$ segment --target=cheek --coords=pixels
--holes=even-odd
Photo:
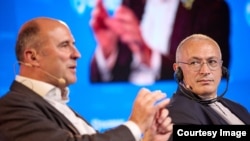
[[[216,75],[215,73],[214,79],[216,83],[220,83],[220,82],[222,78],[222,74],[221,73],[217,73]]]
[[[66,68],[62,68],[64,65],[66,61],[62,58],[60,57],[52,57],[51,60],[48,61],[48,65],[52,68],[54,68],[55,71],[58,71],[58,73],[64,70]]]
[[[57,57],[57,59],[61,62],[65,63],[66,62],[71,59],[70,58],[70,57],[72,53],[72,50],[65,50],[61,52],[60,52]]]
[[[67,53],[62,53],[60,54],[56,54],[50,57],[50,63],[55,65],[55,68],[57,66],[58,67],[63,66],[61,65],[65,64],[65,61],[66,63],[69,57],[65,54]]]
[[[191,85],[195,84],[196,78],[196,74],[194,74],[190,72],[191,73],[187,72],[188,73],[184,74],[184,81],[187,85]]]

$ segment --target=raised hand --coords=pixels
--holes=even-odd
[[[98,0],[96,6],[93,10],[91,14],[91,17],[90,24],[92,28],[99,47],[101,47],[103,53],[105,58],[108,58],[110,54],[111,54],[117,50],[116,47],[118,45],[116,45],[118,38],[118,37],[109,27],[107,23],[107,21],[110,17],[103,4],[102,0]]]
[[[167,124],[168,126],[168,122],[166,122],[164,118],[168,117],[167,116],[167,113],[163,111],[164,112],[158,113],[158,112],[165,108],[168,104],[169,103],[169,99],[166,98],[166,94],[163,93],[159,91],[152,92],[147,89],[143,88],[139,91],[139,92],[134,102],[133,109],[132,114],[131,112],[130,120],[134,122],[138,125],[142,132],[142,133],[146,133],[146,131],[154,125],[155,128],[157,125],[157,133],[165,133],[166,131],[167,130],[163,129]]]
[[[142,63],[149,65],[150,65],[150,60],[152,52],[150,48],[147,45],[142,36],[140,25],[139,21],[131,9],[125,6],[120,6],[115,13],[113,17],[107,20],[107,23],[110,29],[118,35],[120,40],[125,43],[127,44],[130,49],[134,54],[138,54],[141,57]]]

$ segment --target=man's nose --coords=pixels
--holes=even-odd
[[[75,46],[72,50],[72,56],[71,54],[72,58],[77,59],[78,59],[82,56],[81,55],[79,51]]]
[[[210,68],[208,63],[206,62],[205,62],[201,64],[200,72],[203,73],[209,73],[211,70],[211,68]]]

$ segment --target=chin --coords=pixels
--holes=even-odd
[[[68,84],[72,84],[77,82],[75,81],[78,79],[74,78],[68,78],[67,81]]]
[[[205,96],[209,96],[215,93],[214,88],[215,87],[208,86],[210,87],[206,87],[198,88],[196,93],[198,93],[200,95]]]
[[[210,98],[214,98],[214,93],[215,95],[214,91],[211,91],[211,89],[209,90],[204,90],[200,91],[200,95],[203,96]]]

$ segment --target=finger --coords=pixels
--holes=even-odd
[[[173,125],[172,121],[170,117],[167,117],[164,121],[164,122],[157,126],[157,133],[164,134],[168,132],[171,132],[173,129]]]
[[[157,127],[165,128],[167,126],[172,123],[172,121],[171,117],[168,116],[164,118],[161,122],[157,122]]]
[[[105,21],[109,16],[108,13],[105,8],[103,4],[102,0],[98,0],[96,6],[91,13],[91,17],[90,22],[89,22],[91,26],[95,29],[102,28],[106,28]]]
[[[170,100],[169,97],[168,99],[166,93],[162,93],[161,91],[154,91],[153,93],[152,91],[152,95],[151,99],[153,100],[149,101],[152,103],[152,101],[154,105],[157,110],[163,109],[164,108],[169,104]],[[148,104],[150,104],[149,102]]]
[[[167,107],[167,104],[168,106],[170,102],[170,98],[168,98],[164,97],[164,98],[158,100],[155,104],[156,105],[158,109],[163,109]]]
[[[164,121],[168,116],[169,112],[165,107],[164,109],[160,109],[157,116],[156,117],[157,124],[158,122],[159,124],[164,122]]]
[[[155,118],[156,122],[157,130],[159,133],[165,133],[170,131],[171,129],[172,131],[172,119],[168,116],[169,112],[166,108],[164,109],[160,109],[160,111],[158,111],[158,115],[156,115],[156,120]]]
[[[138,99],[144,99],[144,97],[151,93],[149,89],[145,88],[141,88],[138,93],[137,98]]]
[[[145,94],[145,98],[144,98],[147,103],[144,104],[149,105],[153,107],[158,107],[157,104],[157,103],[166,97],[166,94],[162,93],[159,91],[156,91],[149,93],[146,95]]]
[[[173,131],[173,124],[168,125],[167,127],[163,128],[158,128],[156,132],[158,133],[156,134],[163,134],[172,133]]]
[[[120,6],[117,10],[114,15],[114,19],[115,17],[116,19],[121,21],[126,22],[133,24],[135,24],[139,25],[139,21],[132,10],[129,8],[125,6]]]

